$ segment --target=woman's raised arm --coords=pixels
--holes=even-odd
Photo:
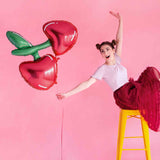
[[[109,13],[116,17],[119,21],[118,30],[117,29],[116,40],[117,44],[116,45],[116,51],[115,51],[117,55],[121,56],[122,48],[123,33],[123,25],[122,18],[119,13],[115,13],[111,11]]]
[[[90,78],[87,80],[81,83],[77,86],[71,90],[65,93],[60,93],[56,94],[57,98],[60,100],[66,98],[79,92],[86,89],[96,82],[96,79],[91,77],[92,78]]]

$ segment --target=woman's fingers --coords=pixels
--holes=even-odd
[[[109,13],[115,16],[115,13],[111,11],[109,11]]]
[[[110,11],[109,13],[113,15],[114,16],[118,15],[117,14],[117,13]]]
[[[115,13],[115,12],[110,11],[108,12],[117,18],[120,19],[120,15],[119,12]]]

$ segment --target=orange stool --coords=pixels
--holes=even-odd
[[[145,150],[146,158],[146,160],[151,160],[150,148],[149,135],[149,131],[147,123],[144,119],[140,114],[139,110],[131,110],[121,109],[120,113],[119,126],[118,133],[117,150],[117,160],[121,160],[122,151],[129,150]],[[131,118],[133,117],[141,119],[141,123],[143,136],[128,137],[124,137],[125,133],[125,131],[127,119]],[[146,148],[142,149],[123,149],[123,144],[124,138],[143,138],[144,142],[144,147]]]

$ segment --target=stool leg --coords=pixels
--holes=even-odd
[[[122,110],[120,111],[119,126],[118,133],[117,148],[117,160],[121,160],[122,151],[123,147],[123,143],[125,131],[126,124],[127,118],[127,114],[124,113],[126,112]]]
[[[146,160],[151,160],[150,146],[149,135],[149,130],[147,122],[145,121],[143,117],[141,119],[142,128],[144,143],[146,156]]]

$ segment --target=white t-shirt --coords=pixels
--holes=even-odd
[[[121,65],[120,61],[121,61],[120,57],[116,54],[115,55],[116,64],[114,65],[108,65],[104,64],[99,67],[98,68],[95,73],[90,77],[92,77],[99,80],[104,79],[105,83],[106,81],[107,83],[112,89],[114,91],[121,87],[122,86],[126,83],[128,82],[128,80],[127,69],[123,66]]]

